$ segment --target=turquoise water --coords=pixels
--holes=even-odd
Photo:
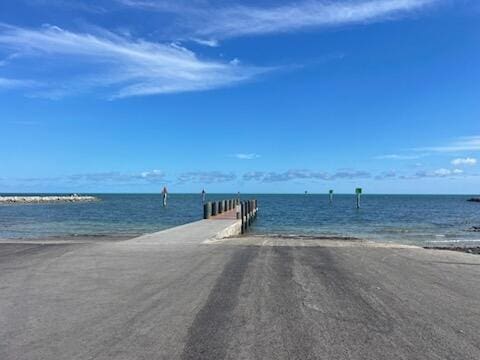
[[[480,234],[470,230],[474,226],[480,226],[480,204],[466,201],[470,196],[398,195],[363,195],[361,209],[356,209],[354,195],[335,195],[333,204],[328,203],[328,195],[242,195],[242,199],[257,198],[261,212],[252,229],[253,234],[272,234],[338,236],[356,237],[371,240],[423,245],[428,244],[480,244]],[[6,239],[87,236],[104,236],[117,235],[134,236],[163,229],[201,219],[202,215],[201,196],[196,194],[170,194],[168,208],[163,208],[160,195],[138,194],[118,195],[97,194],[101,201],[89,203],[73,203],[6,205],[0,205],[0,238]],[[208,195],[208,200],[231,198],[235,195]]]

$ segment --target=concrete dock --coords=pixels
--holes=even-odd
[[[125,241],[44,244],[0,243],[0,360],[77,359],[327,359],[480,359],[480,256],[410,247],[372,244],[354,241],[252,237],[223,239],[217,235],[235,226],[235,218],[202,221]]]

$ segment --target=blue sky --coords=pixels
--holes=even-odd
[[[351,192],[359,185],[368,193],[478,193],[480,189],[480,97],[480,4],[473,0],[349,0],[327,1],[303,0],[264,1],[216,0],[173,1],[153,0],[103,0],[95,2],[75,0],[20,0],[0,2],[0,192],[158,192],[166,183],[172,192],[261,192],[325,192],[332,188],[339,192]]]

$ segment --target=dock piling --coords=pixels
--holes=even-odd
[[[208,219],[211,218],[212,214],[212,206],[211,202],[208,202],[204,203],[204,219]]]
[[[211,219],[217,216],[221,219],[237,219],[241,224],[241,232],[242,234],[246,233],[251,226],[254,220],[256,219],[258,210],[258,203],[256,199],[240,201],[240,199],[228,199],[224,200],[206,202],[203,206],[203,219]],[[226,213],[225,215],[219,217],[219,215]]]
[[[356,188],[356,208],[359,209],[360,207],[360,197],[362,193],[362,189],[360,188]]]
[[[246,230],[245,213],[245,206],[244,202],[242,202],[240,203],[241,213],[241,223],[242,221],[241,228],[241,233],[244,234]]]

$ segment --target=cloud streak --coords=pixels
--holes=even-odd
[[[452,165],[457,166],[461,166],[465,165],[470,166],[476,165],[478,159],[474,158],[466,157],[468,158],[457,158],[452,160],[451,163]]]
[[[382,160],[412,160],[421,158],[426,156],[429,154],[388,154],[386,155],[380,155],[375,157],[375,159]]]
[[[0,46],[29,59],[41,59],[55,64],[61,59],[67,59],[81,65],[76,67],[77,77],[74,83],[79,91],[85,88],[100,87],[107,90],[112,98],[120,98],[132,96],[160,94],[207,90],[219,88],[250,80],[260,74],[270,69],[241,65],[236,62],[224,62],[200,59],[195,53],[177,44],[162,44],[118,35],[98,28],[96,33],[74,33],[55,26],[44,26],[40,29],[30,29],[0,24]],[[52,91],[61,94],[68,90],[63,88],[57,89],[49,80]],[[48,78],[53,78],[58,83],[65,83],[64,79],[55,79],[55,72],[48,74]],[[3,86],[9,85],[3,78]]]
[[[307,29],[373,22],[393,19],[398,16],[420,10],[439,1],[440,0],[366,0],[322,1],[306,0],[298,2],[290,1],[278,6],[268,7],[248,6],[237,4],[228,5],[212,4],[212,2],[199,2],[185,6],[183,2],[172,4],[172,2],[147,0],[117,0],[125,5],[139,8],[154,9],[158,11],[176,13],[189,19],[188,23],[193,33],[201,37],[221,39],[249,35],[256,35],[293,32]]]
[[[452,169],[440,168],[430,172],[426,171],[419,171],[415,173],[414,178],[438,178],[451,177],[461,175],[463,174],[463,170],[457,169]]]
[[[259,8],[240,6],[229,8],[219,12],[218,16],[208,23],[206,27],[199,29],[198,33],[204,35],[213,35],[223,37],[230,37],[255,34],[264,34],[295,31],[306,28],[341,25],[374,21],[391,17],[400,13],[420,8],[433,2],[432,0],[384,0],[382,1],[350,1],[337,3],[314,1],[305,1],[300,3],[272,8]]]
[[[0,89],[10,89],[29,88],[34,87],[39,85],[35,81],[18,79],[4,78],[0,77]]]
[[[475,135],[477,136],[472,136],[462,137],[446,145],[420,148],[415,149],[418,151],[427,151],[441,153],[457,152],[472,151],[480,151],[480,135]]]
[[[364,171],[348,171],[350,170],[339,171],[331,174],[326,172],[320,172],[308,170],[288,170],[284,172],[261,172],[263,171],[248,172],[243,175],[243,181],[253,181],[265,183],[294,181],[297,180],[327,180],[325,181],[341,179],[364,179],[371,178],[371,173]]]
[[[256,159],[260,157],[260,155],[255,153],[239,153],[232,155],[232,156],[240,160],[251,160]]]
[[[193,171],[191,172],[187,172],[180,174],[177,178],[177,182],[182,184],[185,183],[197,183],[204,184],[221,183],[234,181],[237,178],[235,174],[231,172],[211,171]]]

